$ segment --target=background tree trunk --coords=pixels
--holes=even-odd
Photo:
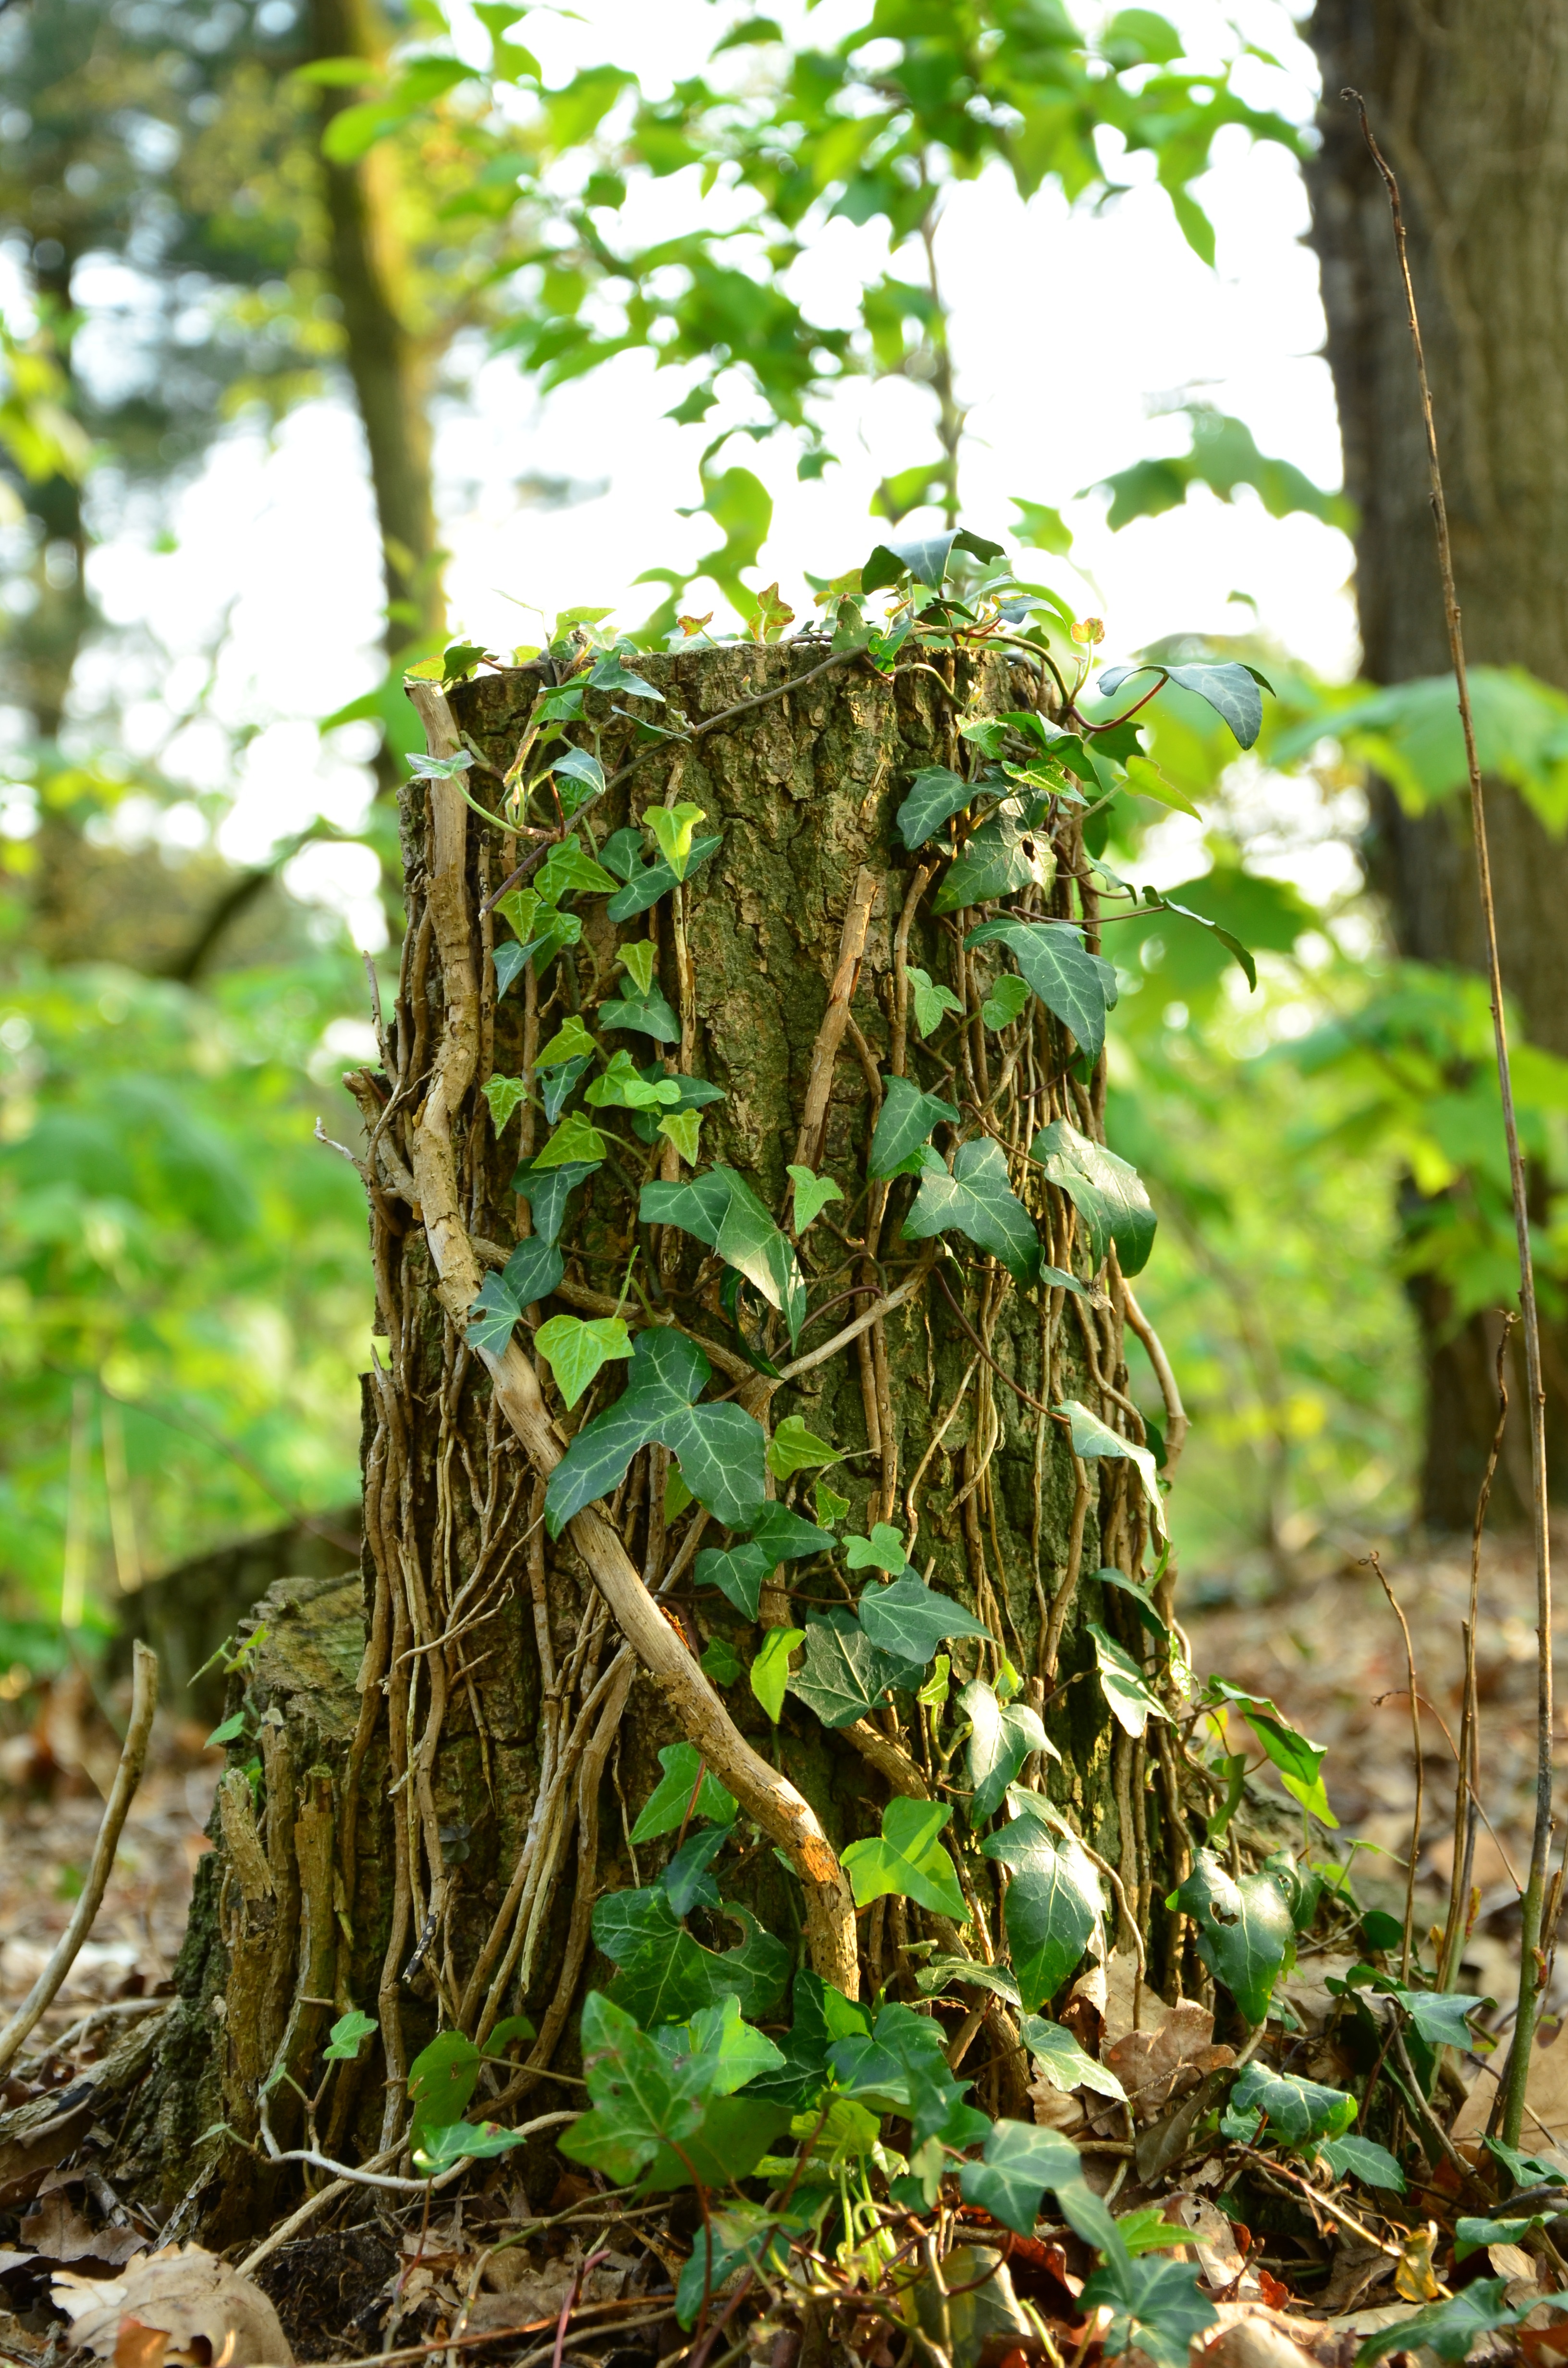
[[[744,1678],[713,1692],[692,1658],[722,1635],[749,1662],[759,1638],[719,1592],[691,1589],[695,1545],[723,1537],[699,1509],[665,1516],[666,1453],[641,1452],[611,1503],[547,1537],[540,1457],[620,1389],[620,1366],[571,1415],[520,1347],[482,1357],[461,1327],[482,1265],[499,1266],[530,1220],[513,1169],[535,1147],[529,1107],[496,1133],[479,1085],[492,1075],[531,1076],[541,1043],[570,1012],[605,1001],[625,944],[655,934],[656,976],[682,1030],[667,1062],[723,1089],[704,1118],[703,1156],[736,1167],[769,1208],[783,1208],[813,1075],[825,1088],[815,1166],[844,1187],[802,1255],[822,1313],[801,1344],[807,1358],[917,1264],[897,1233],[910,1187],[861,1181],[884,1074],[932,1065],[901,1039],[893,940],[977,1007],[987,987],[952,925],[916,910],[932,873],[897,848],[891,823],[914,768],[960,758],[953,700],[926,670],[890,683],[853,662],[638,768],[593,814],[595,839],[677,795],[699,803],[723,847],[687,884],[617,931],[600,897],[582,899],[583,939],[497,1002],[485,900],[517,855],[445,781],[409,783],[402,814],[410,919],[381,1073],[349,1079],[367,1121],[381,1359],[366,1382],[364,1603],[331,1577],[275,1587],[230,1702],[244,1708],[158,2062],[128,2123],[120,2175],[173,2216],[165,2234],[239,2234],[287,2201],[290,2180],[210,2133],[216,2122],[252,2140],[269,2070],[273,2129],[297,2138],[327,2021],[352,2005],[377,2016],[380,2037],[317,2108],[325,2150],[372,2155],[400,2135],[408,2061],[440,2022],[477,2032],[526,2008],[540,2035],[491,2111],[571,2105],[548,2067],[571,2064],[571,2021],[591,1959],[589,1916],[598,1892],[647,1881],[671,1843],[633,1850],[629,1827],[659,1778],[659,1748],[691,1736],[756,1817],[756,1841],[725,1888],[817,1971],[910,1994],[920,1910],[897,1900],[835,1926],[836,1852],[877,1826],[890,1791],[938,1792],[922,1729],[892,1713],[831,1733],[791,1696],[775,1734]],[[829,1474],[860,1531],[891,1517],[932,1581],[984,1617],[1044,1712],[1062,1762],[1035,1772],[1114,1871],[1141,1929],[1186,1857],[1161,1808],[1176,1802],[1176,1763],[1161,1731],[1145,1745],[1108,1722],[1083,1621],[1096,1618],[1142,1657],[1129,1600],[1092,1576],[1107,1561],[1137,1569],[1147,1537],[1130,1463],[1080,1464],[1039,1404],[1078,1395],[1126,1426],[1122,1286],[1098,1309],[1057,1289],[1025,1297],[990,1260],[960,1266],[778,1389],[746,1360],[719,1295],[723,1269],[686,1235],[641,1224],[628,1155],[620,1146],[572,1199],[557,1307],[594,1315],[615,1307],[631,1258],[650,1313],[673,1307],[728,1386],[768,1425],[794,1414],[848,1457]],[[1056,1027],[1034,1006],[1009,1040],[962,1030],[960,1085],[1018,1143],[1055,1112],[1096,1127],[1092,1097],[1066,1082]],[[801,652],[738,646],[636,662],[693,724],[804,673]],[[439,734],[461,728],[498,770],[510,761],[545,675],[534,666],[421,698]],[[764,1625],[844,1591],[826,1565],[790,1564],[763,1595]],[[607,772],[644,750],[633,725],[592,690],[586,707]],[[980,2101],[1027,2112],[1018,2055],[991,2045]],[[957,690],[997,711],[1028,696],[1028,679],[994,661]],[[982,1952],[997,1929],[989,1861],[961,1851]],[[1033,1185],[1056,1263],[1073,1260],[1068,1204]],[[524,2175],[547,2193],[557,2174],[547,2131]],[[1044,1619],[1056,1607],[1062,1643],[1049,1702]],[[960,1645],[955,1682],[1000,1656]]]
[[[1449,660],[1427,495],[1427,461],[1386,199],[1342,86],[1362,91],[1375,130],[1399,176],[1440,442],[1468,655],[1472,664],[1519,665],[1563,689],[1568,682],[1568,8],[1563,0],[1521,0],[1503,9],[1481,0],[1320,0],[1309,30],[1323,68],[1322,150],[1308,174],[1349,492],[1360,509],[1357,583],[1366,674],[1384,685],[1446,671]],[[1511,788],[1488,783],[1488,818],[1504,973],[1534,1042],[1568,1055],[1568,845],[1549,834]],[[1370,856],[1401,953],[1425,962],[1484,967],[1467,813],[1460,798],[1419,818],[1404,814],[1385,786],[1375,792]],[[1483,1315],[1456,1328],[1442,1287],[1426,1281],[1415,1292],[1429,1386],[1423,1508],[1435,1525],[1468,1527],[1495,1417],[1495,1319]],[[1544,1353],[1556,1464],[1568,1438],[1568,1364],[1562,1327],[1549,1327]],[[1517,1456],[1499,1472],[1493,1517],[1523,1519],[1529,1481]]]

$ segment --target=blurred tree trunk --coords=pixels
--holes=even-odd
[[[1319,0],[1309,31],[1323,68],[1322,152],[1307,171],[1350,495],[1359,507],[1357,583],[1366,675],[1383,685],[1445,672],[1449,661],[1434,546],[1422,422],[1386,196],[1341,88],[1358,87],[1400,182],[1440,443],[1468,656],[1471,664],[1518,665],[1568,689],[1568,0]],[[1488,783],[1488,825],[1505,980],[1535,1043],[1568,1056],[1568,845],[1549,834],[1512,789]],[[1424,962],[1484,967],[1468,811],[1460,798],[1415,818],[1380,784],[1373,802],[1372,879],[1386,898],[1399,951]],[[1423,1511],[1435,1526],[1468,1528],[1495,1417],[1495,1316],[1454,1325],[1444,1289],[1425,1281],[1415,1291],[1428,1380]],[[1556,1471],[1568,1446],[1568,1342],[1550,1326],[1544,1350]],[[1495,1519],[1522,1520],[1529,1498],[1522,1426],[1516,1422],[1493,1501]]]
[[[565,1410],[525,1321],[504,1350],[476,1350],[463,1323],[484,1268],[500,1265],[531,1221],[513,1185],[518,1153],[538,1149],[529,1105],[495,1130],[481,1086],[532,1073],[544,1032],[608,995],[628,944],[653,937],[655,983],[679,1020],[678,1067],[722,1088],[704,1117],[703,1156],[736,1167],[770,1209],[784,1206],[811,1077],[824,1076],[813,1166],[844,1179],[845,1206],[818,1223],[805,1261],[823,1311],[801,1349],[821,1349],[909,1264],[885,1190],[860,1182],[883,1072],[905,1069],[892,990],[899,916],[913,920],[909,959],[949,972],[955,933],[905,899],[929,885],[891,831],[911,770],[956,755],[951,702],[924,671],[890,683],[846,667],[633,773],[593,817],[597,839],[678,793],[698,803],[724,846],[687,885],[619,929],[590,897],[579,944],[497,999],[486,898],[516,860],[515,846],[476,820],[451,782],[406,782],[400,813],[409,909],[401,982],[380,1069],[348,1080],[377,1141],[369,1183],[381,1357],[366,1383],[364,1604],[330,1579],[275,1588],[229,1701],[245,1718],[220,1790],[219,1847],[203,1861],[169,2029],[126,2126],[119,2179],[155,2203],[165,2235],[237,2235],[283,2204],[288,2180],[214,2134],[217,2123],[253,2139],[269,2071],[274,2128],[296,2135],[331,2015],[353,2006],[378,2018],[377,2041],[323,2096],[318,2125],[327,2153],[371,2155],[399,2136],[408,2063],[440,2021],[474,2032],[526,2009],[540,2034],[499,2100],[520,2117],[573,2102],[550,2076],[574,2064],[571,2032],[584,1981],[608,1975],[589,1946],[595,1896],[650,1880],[669,1843],[631,1850],[628,1827],[658,1779],[657,1750],[686,1735],[738,1794],[757,1836],[725,1890],[841,1987],[911,1981],[899,1944],[921,1934],[921,1910],[897,1901],[856,1920],[836,1853],[877,1827],[889,1793],[934,1788],[923,1732],[888,1712],[833,1732],[790,1697],[775,1731],[742,1673],[761,1639],[715,1588],[691,1589],[696,1545],[723,1537],[699,1509],[666,1508],[667,1453],[642,1449],[612,1498],[549,1538],[540,1474],[595,1403]],[[581,1171],[563,1222],[558,1310],[608,1314],[628,1272],[705,1346],[717,1379],[773,1428],[792,1415],[847,1457],[830,1474],[862,1533],[880,1517],[910,1531],[909,1491],[919,1483],[918,1566],[984,1618],[1028,1683],[1061,1756],[1040,1778],[1119,1874],[1161,1979],[1172,1926],[1154,1906],[1186,1865],[1168,1731],[1136,1739],[1111,1722],[1094,1674],[1090,1617],[1143,1654],[1133,1608],[1096,1570],[1138,1566],[1147,1534],[1130,1463],[1081,1465],[1039,1405],[1080,1393],[1120,1420],[1085,1358],[1125,1394],[1121,1310],[1014,1291],[1001,1268],[960,1264],[776,1390],[738,1351],[715,1260],[672,1225],[656,1240],[636,1212],[642,1158],[615,1126],[616,1146],[597,1171]],[[801,670],[796,652],[742,646],[638,660],[676,711],[712,716]],[[422,696],[437,741],[461,728],[497,767],[511,757],[543,677],[538,667]],[[987,1107],[1015,1140],[1062,1104],[1062,1046],[1039,1011],[1025,1020]],[[836,1592],[819,1565],[763,1588],[764,1626]],[[1017,2048],[999,2025],[980,2101],[1026,2112]],[[607,773],[637,751],[635,726],[587,694]],[[1061,1598],[1055,1707],[1040,1677],[1042,1614]],[[739,1650],[734,1679],[710,1686],[693,1658],[719,1637]],[[1053,1258],[1071,1257],[1067,1203],[1038,1188]],[[984,704],[1017,706],[1023,681],[992,660]],[[963,1865],[995,1929],[990,1863],[970,1847]],[[523,2172],[543,2194],[558,2175],[545,2132]],[[824,1022],[835,974],[843,980],[836,1051]],[[734,1931],[702,1913],[709,1945],[733,1946]],[[809,1477],[778,1489],[810,1513]]]

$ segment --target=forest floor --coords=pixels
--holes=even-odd
[[[1375,1572],[1353,1552],[1324,1549],[1269,1587],[1252,1580],[1230,1594],[1213,1581],[1177,1607],[1192,1643],[1195,1668],[1274,1700],[1285,1718],[1328,1748],[1323,1772],[1340,1830],[1328,1855],[1351,1859],[1350,1879],[1361,1902],[1401,1913],[1416,1787],[1403,1636]],[[41,2030],[0,2090],[0,2109],[78,2072],[168,1991],[222,1754],[206,1750],[204,1725],[163,1716],[99,1919]],[[110,1727],[84,1678],[57,1684],[29,1725],[10,1712],[0,1748],[0,2020],[22,1998],[68,1918],[90,1856],[117,1751]],[[1478,1839],[1473,1877],[1480,1896],[1460,1987],[1498,2002],[1483,2021],[1503,2030],[1517,1981],[1518,1921],[1514,1874],[1528,1863],[1532,1814],[1536,1676],[1532,1570],[1527,1547],[1489,1543],[1482,1565],[1479,1669],[1484,1827]],[[1452,1843],[1453,1773],[1462,1668],[1460,1629],[1470,1586],[1468,1543],[1416,1550],[1391,1545],[1382,1564],[1409,1623],[1418,1662],[1424,1802],[1415,1930],[1422,1938],[1445,1912]],[[341,2357],[385,2340],[378,2325],[367,2341],[295,2343],[302,2357]],[[1551,2009],[1568,2007],[1568,1964],[1555,1974]],[[1568,1634],[1559,1649],[1559,1680],[1568,1676]],[[1550,2133],[1568,2140],[1568,2077],[1561,2127]],[[0,2281],[19,2256],[0,2250]],[[1235,1726],[1233,1748],[1251,1746],[1250,1732]],[[1568,1772],[1568,1739],[1558,1746],[1558,1767]]]

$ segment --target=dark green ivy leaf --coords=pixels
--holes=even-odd
[[[1111,1241],[1116,1245],[1119,1268],[1126,1277],[1136,1275],[1148,1263],[1158,1220],[1136,1170],[1127,1162],[1079,1133],[1065,1119],[1058,1119],[1038,1132],[1030,1154],[1042,1166],[1046,1176],[1073,1203],[1084,1224],[1095,1268],[1104,1263]]]
[[[1261,1869],[1237,1880],[1211,1850],[1199,1850],[1193,1871],[1174,1896],[1174,1903],[1191,1915],[1198,1929],[1198,1947],[1204,1963],[1231,1993],[1249,2024],[1256,2026],[1265,2021],[1276,1981],[1294,1960],[1294,1931],[1290,1903],[1274,1874]]]
[[[686,1182],[644,1184],[641,1194],[640,1217],[648,1224],[672,1224],[701,1241],[747,1279],[770,1304],[783,1313],[792,1345],[797,1345],[807,1297],[795,1252],[766,1208],[735,1170],[717,1165]]]
[[[1054,1839],[1041,1820],[1026,1815],[986,1839],[985,1855],[1004,1860],[1012,1872],[1004,1905],[1004,1922],[1023,2008],[1032,2013],[1044,2006],[1080,1961],[1103,1911],[1099,1874],[1079,1844],[1067,1836]]]
[[[904,1239],[919,1239],[954,1231],[999,1258],[1018,1283],[1027,1286],[1038,1278],[1042,1254],[1034,1222],[1010,1188],[1006,1153],[990,1137],[979,1137],[959,1145],[951,1174],[931,1171],[922,1177],[917,1196],[902,1229]]]
[[[557,1242],[572,1190],[597,1171],[600,1162],[566,1163],[536,1171],[533,1161],[526,1160],[519,1164],[512,1178],[511,1190],[529,1201],[535,1230],[534,1237],[550,1246]]]
[[[923,768],[915,775],[908,793],[898,810],[896,824],[908,848],[915,850],[928,840],[954,814],[963,810],[978,793],[978,785],[964,780],[947,767],[934,766]]]
[[[618,832],[602,852],[606,868],[615,871],[627,883],[611,896],[606,907],[608,919],[617,923],[627,920],[651,907],[678,884],[674,871],[662,857],[645,862],[642,859],[642,836],[636,831]],[[722,836],[695,837],[687,869],[687,881],[722,846]],[[631,841],[630,858],[617,842]],[[611,848],[615,848],[617,860],[611,860]]]
[[[867,1170],[875,1179],[892,1177],[926,1142],[937,1122],[958,1123],[960,1115],[957,1108],[938,1096],[924,1092],[906,1078],[883,1076],[884,1100],[875,1126]]]
[[[1529,2306],[1527,2302],[1512,2306],[1506,2301],[1506,2280],[1497,2278],[1473,2281],[1447,2301],[1417,2309],[1392,2324],[1376,2330],[1362,2342],[1356,2355],[1355,2368],[1373,2368],[1388,2352],[1428,2347],[1445,2361],[1467,2361],[1483,2335],[1518,2324]]]
[[[925,1670],[877,1647],[857,1620],[847,1613],[829,1612],[825,1617],[808,1619],[803,1661],[789,1679],[789,1691],[801,1698],[828,1728],[842,1727],[868,1714],[892,1685],[910,1690],[918,1685]]]
[[[775,1564],[767,1552],[745,1541],[726,1551],[709,1549],[698,1553],[694,1575],[697,1587],[717,1587],[728,1600],[746,1619],[755,1621],[758,1615],[761,1588]]]
[[[962,2197],[1024,2237],[1032,2237],[1045,2189],[1083,2183],[1083,2167],[1077,2149],[1061,2133],[1013,2121],[996,2121],[986,2139],[983,2162],[964,2162],[960,2174]]]
[[[964,1608],[928,1587],[910,1571],[888,1586],[868,1585],[858,1601],[858,1615],[866,1634],[880,1650],[925,1667],[948,1638],[990,1635],[986,1627]]]
[[[967,1769],[972,1792],[969,1807],[970,1824],[976,1828],[994,1815],[1028,1755],[1051,1748],[1038,1713],[1021,1702],[1002,1702],[991,1687],[976,1678],[958,1696],[958,1710],[971,1721],[971,1731],[967,1744]]]
[[[1290,2146],[1300,2146],[1313,2138],[1341,2138],[1357,2116],[1357,2102],[1350,2095],[1292,2073],[1278,2072],[1255,2059],[1244,2071],[1232,2091],[1230,2105],[1234,2112],[1260,2111],[1267,2116],[1271,2133]]]
[[[1086,951],[1077,924],[1026,922],[1000,917],[983,923],[965,939],[969,947],[994,940],[1006,944],[1026,981],[1047,1008],[1069,1030],[1091,1064],[1098,1060],[1104,1042],[1107,1011],[1116,1001],[1113,968]]]

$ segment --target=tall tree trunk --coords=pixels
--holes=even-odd
[[[767,1209],[788,1209],[791,1159],[835,1178],[843,1191],[800,1248],[815,1308],[798,1348],[724,1290],[725,1268],[679,1228],[639,1220],[641,1182],[682,1173],[673,1144],[633,1144],[625,1110],[593,1110],[614,1140],[568,1203],[556,1311],[677,1322],[714,1368],[714,1386],[775,1433],[792,1416],[845,1458],[827,1474],[860,1533],[891,1520],[931,1583],[980,1615],[997,1641],[954,1645],[955,1682],[1011,1658],[1062,1759],[1029,1769],[1107,1861],[1138,1925],[1186,1863],[1176,1756],[1160,1727],[1145,1742],[1108,1721],[1085,1619],[1144,1651],[1129,1600],[1094,1574],[1142,1566],[1148,1526],[1131,1463],[1080,1463],[1046,1406],[1078,1396],[1137,1437],[1121,1348],[1129,1299],[1111,1262],[1109,1302],[1019,1288],[989,1258],[941,1259],[899,1235],[912,1184],[866,1184],[866,1146],[890,1076],[940,1078],[907,1026],[905,958],[954,981],[967,1009],[948,1083],[1016,1147],[1054,1114],[1096,1129],[1095,1095],[1067,1078],[1062,1034],[1038,1006],[999,1035],[978,1022],[987,982],[953,926],[921,908],[935,869],[898,850],[891,824],[913,769],[960,757],[952,698],[925,669],[891,683],[853,664],[795,689],[801,653],[744,646],[636,662],[690,722],[761,700],[687,747],[652,749],[602,692],[586,698],[605,770],[645,756],[592,816],[597,845],[657,804],[692,800],[723,846],[646,916],[612,924],[604,896],[583,896],[581,939],[498,999],[493,949],[510,940],[482,906],[517,860],[517,844],[475,818],[453,779],[409,783],[401,814],[409,909],[400,989],[380,1070],[349,1079],[368,1125],[380,1360],[366,1381],[364,1606],[331,1578],[275,1588],[230,1700],[246,1717],[220,1792],[219,1849],[204,1861],[169,2033],[128,2126],[121,2176],[175,2216],[165,2233],[240,2233],[287,2198],[287,2180],[212,2129],[255,2142],[268,2073],[273,2131],[297,2139],[327,2021],[351,2005],[376,2015],[376,2049],[317,2108],[324,2150],[373,2155],[400,2135],[409,2060],[439,2022],[479,2034],[526,2009],[540,2034],[491,2111],[571,2105],[550,2083],[587,1974],[595,1897],[649,1878],[671,1843],[632,1848],[630,1824],[659,1779],[658,1750],[686,1738],[736,1796],[756,1839],[724,1889],[796,1956],[850,1994],[884,1982],[913,1995],[908,1943],[923,1911],[892,1900],[857,1922],[839,1853],[877,1826],[889,1794],[941,1795],[926,1721],[909,1697],[835,1732],[791,1695],[775,1730],[743,1675],[766,1631],[847,1599],[834,1565],[790,1562],[764,1582],[757,1624],[694,1577],[697,1552],[724,1536],[698,1505],[683,1510],[664,1447],[640,1450],[613,1494],[549,1534],[544,1480],[586,1417],[621,1389],[622,1363],[569,1412],[533,1342],[537,1305],[505,1346],[471,1344],[464,1324],[480,1286],[539,1214],[513,1188],[518,1160],[543,1146],[531,1103],[497,1128],[480,1087],[496,1076],[534,1082],[540,1051],[572,1013],[610,1029],[645,941],[672,1018],[663,1072],[711,1081],[701,1155],[737,1169]],[[545,676],[538,667],[418,697],[440,757],[465,733],[498,772],[511,761]],[[1001,2021],[981,2101],[1026,2112],[1015,2034],[998,2000],[977,1993],[976,2009]],[[960,1842],[975,1952],[999,1938],[993,1863]],[[1029,695],[1022,671],[960,660],[959,694],[997,711]],[[1027,1191],[1059,1268],[1074,1262],[1073,1212],[1036,1171]],[[778,1486],[806,1516],[811,1475]],[[699,1911],[709,1946],[733,1940]],[[940,1918],[926,1936],[961,1945]]]
[[[1310,30],[1324,72],[1323,150],[1307,171],[1350,494],[1358,506],[1358,591],[1366,673],[1385,685],[1445,671],[1449,659],[1427,495],[1427,462],[1386,198],[1341,87],[1358,88],[1400,180],[1437,424],[1468,655],[1474,664],[1519,665],[1568,689],[1568,6],[1563,0],[1319,0]],[[1488,818],[1504,973],[1534,1042],[1568,1055],[1568,845],[1548,833],[1512,789],[1488,783]],[[1423,962],[1483,968],[1473,859],[1461,801],[1415,818],[1382,787],[1374,797],[1372,863],[1402,953]],[[1423,1505],[1436,1525],[1468,1527],[1495,1417],[1495,1318],[1454,1325],[1445,1291],[1428,1281],[1415,1293],[1429,1385]],[[1554,1445],[1568,1444],[1568,1343],[1555,1327],[1545,1359]],[[1523,1519],[1528,1474],[1505,1463],[1493,1504],[1499,1519]]]

